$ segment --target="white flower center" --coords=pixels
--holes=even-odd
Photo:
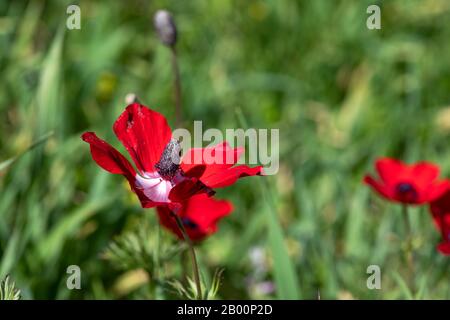
[[[138,174],[135,175],[136,181],[136,187],[143,190],[143,193],[151,200],[155,202],[170,202],[169,197],[170,192],[173,187],[171,182],[163,179],[158,172],[149,173],[145,172],[142,176]]]

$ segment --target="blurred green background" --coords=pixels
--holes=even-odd
[[[26,299],[130,299],[177,298],[176,294],[153,279],[183,279],[183,272],[191,273],[180,253],[155,268],[155,247],[162,256],[177,244],[172,235],[158,228],[154,209],[143,210],[122,177],[103,172],[92,160],[87,146],[79,137],[84,130],[94,131],[124,152],[112,131],[112,124],[125,106],[124,95],[134,91],[143,103],[164,114],[174,124],[170,52],[158,42],[151,20],[155,11],[164,7],[173,13],[179,29],[178,47],[182,80],[185,124],[190,129],[193,120],[202,120],[204,128],[227,128],[246,127],[280,129],[280,170],[276,176],[244,179],[216,195],[233,201],[236,211],[220,223],[219,232],[198,247],[203,275],[208,281],[217,268],[225,268],[218,298],[286,298],[321,299],[371,299],[450,298],[449,260],[434,250],[440,239],[425,206],[410,210],[416,250],[414,290],[407,289],[408,268],[402,253],[405,236],[400,207],[381,200],[360,182],[378,156],[392,156],[408,161],[429,160],[440,164],[444,175],[450,175],[450,0],[335,1],[290,1],[284,0],[214,1],[75,1],[81,7],[81,30],[66,30],[67,8],[71,1],[14,1],[0,0],[0,279],[9,273]],[[368,30],[366,9],[371,3],[381,6],[382,30]],[[382,273],[382,290],[369,290],[366,286],[368,265],[379,265]],[[67,290],[67,266],[79,265],[82,272],[81,290]],[[29,147],[44,136],[44,141],[28,152]]]

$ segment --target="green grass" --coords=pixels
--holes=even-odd
[[[376,1],[382,8],[382,29],[378,31],[366,29],[366,8],[373,1],[277,1],[272,0],[236,1],[145,1],[131,0],[126,2],[80,1],[82,30],[66,30],[66,9],[70,1],[0,1],[0,227],[0,281],[8,274],[25,299],[114,298],[176,298],[171,290],[105,258],[105,253],[118,236],[128,237],[143,225],[147,241],[146,254],[160,246],[164,280],[182,279],[181,255],[171,256],[168,246],[177,242],[164,230],[159,237],[154,210],[143,210],[121,177],[106,174],[91,159],[88,147],[79,137],[86,130],[94,131],[124,152],[112,131],[112,124],[125,106],[124,96],[134,91],[143,103],[164,114],[172,125],[175,119],[169,51],[159,43],[152,26],[152,13],[161,8],[172,10],[178,26],[185,127],[192,128],[194,120],[203,120],[203,128],[280,128],[280,172],[274,177],[244,179],[226,190],[219,190],[218,197],[232,200],[236,211],[221,223],[219,232],[197,248],[204,279],[211,284],[215,269],[224,268],[219,298],[316,298],[319,290],[322,299],[392,299],[421,298],[450,299],[449,260],[434,249],[440,239],[426,207],[410,210],[416,248],[415,296],[411,295],[406,279],[408,271],[401,249],[405,237],[400,206],[382,201],[360,182],[378,156],[398,157],[406,161],[430,160],[440,165],[444,176],[450,176],[450,17],[450,3],[446,0]],[[82,269],[82,290],[66,290],[67,266],[75,264]],[[373,263],[382,267],[382,290],[368,290],[366,268]],[[265,295],[247,287],[249,277],[274,281],[278,291]],[[249,252],[262,247],[265,257],[260,263],[265,272],[256,276]],[[123,285],[138,279],[138,287],[123,290]]]

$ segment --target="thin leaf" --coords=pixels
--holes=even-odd
[[[0,300],[18,300],[21,298],[20,291],[19,289],[15,287],[15,283],[14,282],[10,282],[10,278],[11,277],[7,276],[6,277],[0,284]]]
[[[398,272],[394,271],[393,274],[394,279],[397,283],[402,291],[406,299],[410,300],[414,300],[414,298],[413,294],[409,288],[406,282],[403,278]]]
[[[0,171],[4,170],[10,166],[21,157],[28,152],[32,150],[41,144],[45,142],[51,137],[54,135],[53,131],[51,131],[42,136],[34,142],[21,153],[4,161],[0,163]]]
[[[291,299],[293,300],[300,299],[299,283],[292,260],[290,259],[286,245],[284,241],[284,234],[277,216],[276,204],[273,198],[273,192],[268,184],[267,177],[262,179],[258,179],[263,193],[263,198],[267,200],[268,210],[265,210],[267,222],[269,241],[273,259],[274,274],[277,290],[277,296],[281,299]],[[242,127],[248,127],[247,122],[240,108],[236,109],[238,119]]]

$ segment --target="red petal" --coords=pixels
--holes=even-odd
[[[178,227],[175,220],[171,215],[171,210],[166,206],[159,206],[156,208],[160,224],[162,225],[176,235],[179,239],[183,240],[183,236]]]
[[[450,255],[450,242],[442,242],[437,246],[437,250],[444,255]]]
[[[446,240],[449,233],[450,235],[450,190],[438,199],[430,204],[430,210],[432,214],[434,222],[436,226],[441,233],[444,240]]]
[[[94,132],[87,132],[82,135],[82,139],[90,145],[91,154],[94,160],[100,167],[109,172],[115,174],[123,174],[127,179],[131,189],[135,192],[140,200],[142,207],[147,208],[154,207],[156,204],[145,196],[141,190],[136,188],[135,183],[135,178],[136,174],[134,168],[126,158],[118,151],[106,142],[97,137]]]
[[[207,187],[200,181],[196,178],[190,178],[182,181],[176,184],[169,193],[169,197],[170,201],[178,203],[182,202],[186,200],[194,195],[201,193],[208,192]]]
[[[198,225],[198,230],[208,235],[217,231],[217,222],[222,218],[230,214],[233,209],[231,202],[224,200],[217,200],[212,197],[209,197],[205,194],[199,194],[189,199],[185,205],[184,205],[181,213],[182,217],[187,218]]]
[[[233,209],[232,205],[230,202],[223,200],[217,200],[204,194],[200,194],[192,197],[186,201],[178,212],[178,216],[183,219],[189,219],[190,222],[196,225],[196,227],[185,226],[186,231],[191,239],[195,241],[199,241],[212,234],[217,231],[217,222],[222,218],[230,214]],[[156,207],[161,224],[171,231],[181,239],[184,239],[177,225],[175,220],[171,215],[171,210],[166,206],[161,207]]]
[[[201,148],[192,148],[184,155],[181,163],[181,167],[185,173],[195,170],[199,170],[199,166],[203,167],[202,175],[209,175],[215,172],[231,167],[236,164],[243,151],[243,148],[231,148],[227,141],[224,142],[213,147]]]
[[[404,176],[408,172],[408,168],[403,162],[396,159],[388,158],[381,158],[376,161],[375,166],[378,173],[380,177],[385,184],[396,184],[400,177]]]
[[[128,106],[124,112],[119,117],[114,124],[113,128],[118,138],[124,145],[138,168],[142,172],[155,172],[154,166],[159,160],[164,149],[171,137],[171,130],[164,116],[137,103]]]
[[[450,188],[450,181],[446,180],[443,181],[434,183],[433,185],[427,187],[429,191],[426,198],[426,201],[423,202],[430,202],[434,201],[438,199],[446,193]]]
[[[134,188],[133,190],[137,195],[141,203],[142,208],[153,208],[159,205],[159,204],[149,199],[144,195],[142,191]]]
[[[263,174],[263,167],[261,166],[253,167],[249,167],[245,165],[235,167],[231,168],[208,175],[210,176],[203,175],[200,180],[206,185],[211,188],[220,188],[228,186],[233,184],[240,178],[248,176],[261,175]]]
[[[381,184],[370,176],[371,175],[366,175],[364,178],[364,183],[365,183],[370,186],[381,195],[387,199],[392,201],[396,201],[396,200],[390,189],[384,185]]]
[[[439,173],[439,167],[433,164],[426,162],[420,162],[413,166],[412,165],[411,174],[411,178],[415,181],[417,185],[426,187],[428,186],[438,177]]]
[[[181,167],[187,176],[199,178],[204,184],[211,188],[218,188],[228,186],[236,182],[237,179],[247,176],[260,175],[262,174],[262,167],[258,166],[253,168],[243,165],[234,167],[243,151],[243,148],[231,148],[227,142],[225,142],[214,147],[190,149],[182,160]]]
[[[96,163],[105,170],[111,173],[116,174],[120,174],[124,175],[128,178],[134,178],[135,174],[135,170],[126,158],[118,151],[106,142],[98,138],[95,133],[91,132],[87,132],[82,135],[82,139],[86,142],[90,144],[91,155]]]

